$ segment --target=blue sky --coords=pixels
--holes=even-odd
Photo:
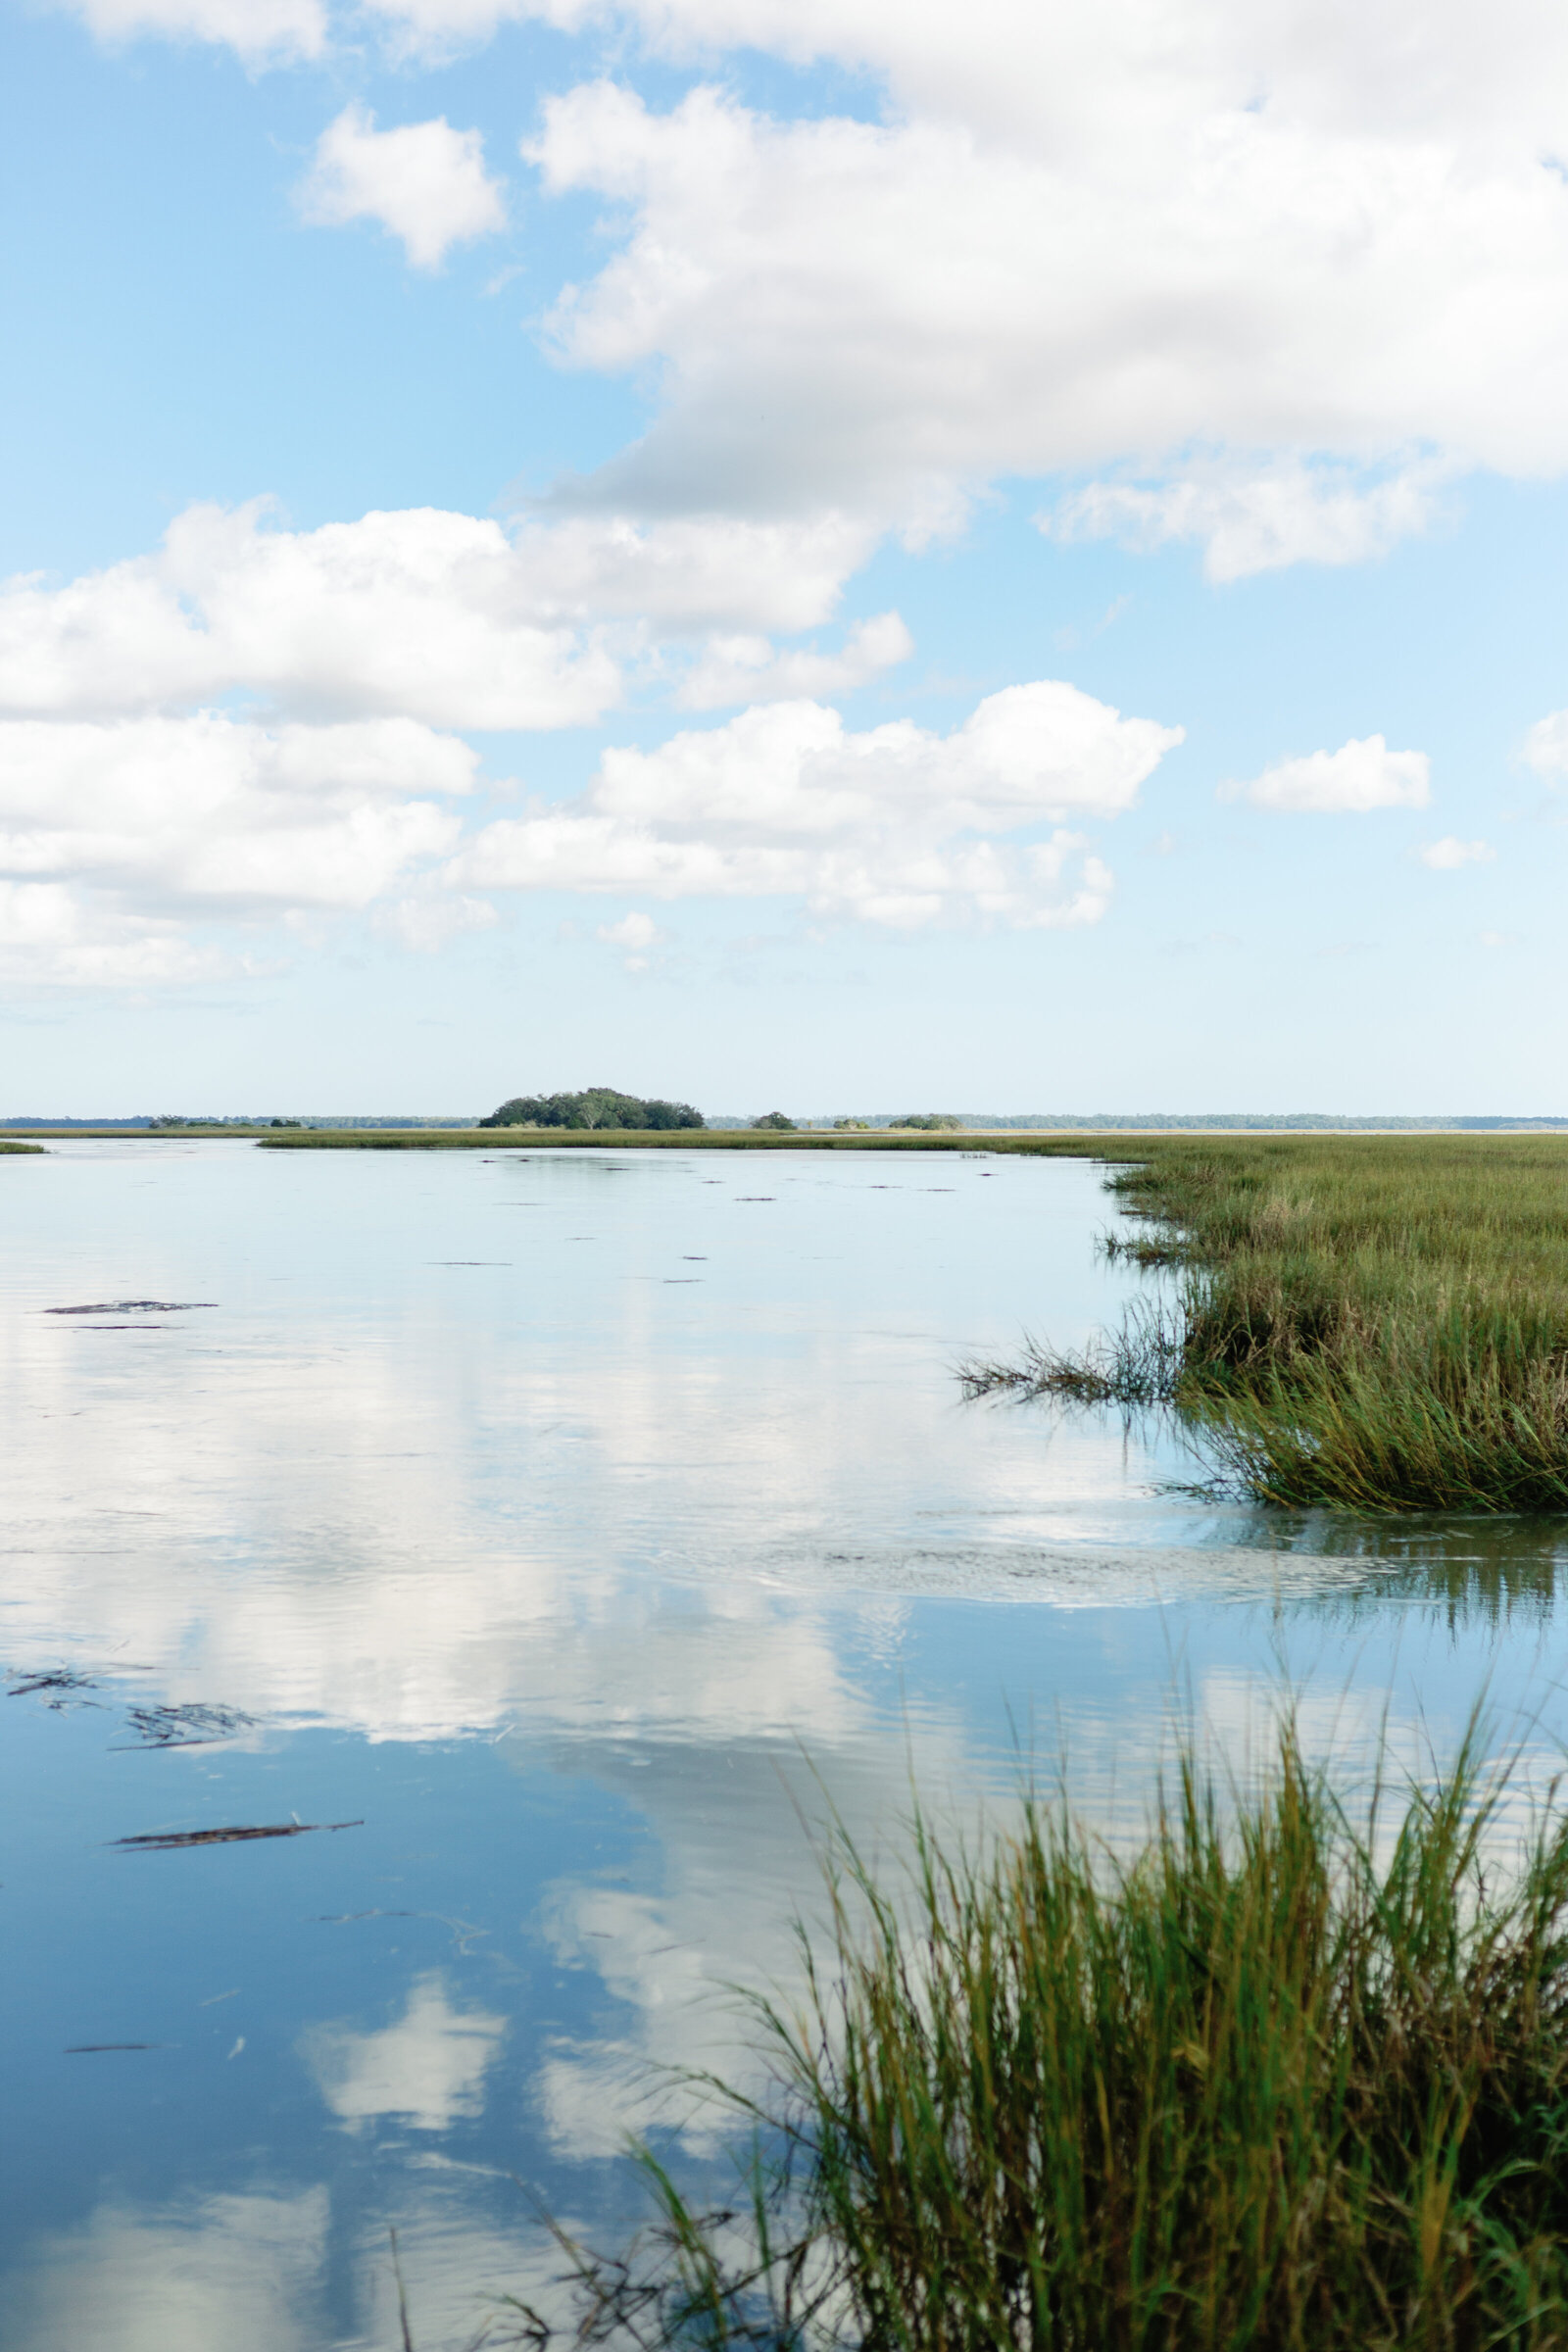
[[[507,1093],[601,1081],[738,1107],[1562,1112],[1559,880],[1568,758],[1562,579],[1568,489],[1568,28],[1554,10],[1388,4],[1374,25],[1304,1],[1043,14],[1020,0],[921,11],[887,0],[401,0],[336,13],[322,0],[92,0],[6,17],[8,467],[0,603],[0,961],[8,1111],[482,1109]]]

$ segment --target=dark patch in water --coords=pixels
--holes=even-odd
[[[231,1737],[237,1732],[252,1725],[256,1719],[240,1709],[192,1702],[185,1704],[129,1708],[126,1721],[138,1738],[128,1745],[160,1748],[211,1743]]]
[[[215,1308],[219,1302],[213,1301],[172,1302],[150,1299],[121,1299],[78,1305],[52,1307],[41,1311],[51,1315],[67,1317],[111,1314],[168,1314]]]
[[[9,1696],[39,1695],[45,1705],[56,1711],[63,1711],[70,1705],[96,1707],[103,1702],[74,1694],[97,1688],[95,1680],[73,1670],[61,1669],[25,1677],[7,1691]]]
[[[93,2054],[122,2051],[147,2051],[165,2048],[171,2045],[142,2042],[117,2042],[101,2044],[67,2045],[64,2054]]]
[[[43,1672],[25,1677],[9,1690],[8,1695],[25,1695],[51,1690],[62,1692],[97,1687],[94,1679],[72,1670],[63,1669]]]
[[[108,1841],[111,1846],[126,1850],[157,1851],[242,1841],[293,1837],[322,1831],[333,1832],[364,1825],[363,1817],[359,1820],[325,1824],[304,1824],[297,1821],[279,1825],[226,1827],[195,1832],[148,1834]]]

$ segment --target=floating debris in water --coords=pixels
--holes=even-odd
[[[138,1737],[126,1746],[163,1748],[214,1743],[255,1724],[256,1718],[236,1708],[193,1702],[187,1704],[131,1707],[127,1712],[127,1724]]]
[[[168,1314],[216,1308],[218,1301],[170,1302],[152,1299],[120,1299],[79,1305],[51,1307],[41,1311],[50,1315],[67,1317],[111,1314]]]
[[[74,1695],[97,1688],[95,1679],[67,1668],[24,1677],[7,1691],[9,1696],[39,1695],[52,1710],[63,1711],[68,1705],[97,1706],[102,1702]]]
[[[738,1202],[768,1202],[775,1201],[778,1197],[772,1196],[735,1196]]]
[[[67,2045],[63,2054],[95,2054],[124,2051],[148,2051],[166,2048],[172,2045],[139,2041],[94,2044]]]
[[[359,1820],[320,1824],[304,1824],[297,1821],[276,1825],[224,1827],[202,1831],[159,1833],[124,1838],[107,1842],[114,1847],[126,1850],[154,1851],[299,1836],[318,1832],[334,1832],[365,1824],[362,1816]]]

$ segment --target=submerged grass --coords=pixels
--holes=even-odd
[[[1348,1804],[1285,1723],[1273,1775],[1240,1798],[1180,1756],[1140,1853],[1117,1861],[1075,1827],[1062,1803],[1029,1803],[1017,1834],[955,1851],[917,1823],[908,1883],[889,1891],[841,1834],[829,1853],[826,1945],[804,1938],[807,1991],[798,2005],[758,1998],[753,2009],[771,2088],[758,2098],[719,2092],[763,2149],[735,2210],[698,2214],[647,2157],[661,2217],[628,2254],[605,2259],[560,2233],[576,2298],[566,2332],[580,2343],[760,2345],[873,2352],[1457,2352],[1568,2346],[1568,1820],[1548,1795],[1504,1863],[1508,1773],[1488,1775],[1477,1732],[1437,1786]],[[514,2340],[549,2341],[547,2323],[514,2305]]]
[[[1263,1501],[1354,1508],[1560,1512],[1568,1508],[1568,1141],[1544,1137],[1341,1137],[1160,1140],[1109,1185],[1143,1230],[1111,1247],[1142,1265],[1174,1269],[1161,1327],[1179,1328],[1179,1343],[1149,1358],[1150,1315],[1134,1313],[1121,1333],[1079,1360],[1037,1349],[1018,1367],[965,1367],[971,1393],[1010,1384],[1062,1394],[1127,1396],[1153,1372],[1228,1481]],[[1091,1382],[1073,1391],[1075,1360]]]

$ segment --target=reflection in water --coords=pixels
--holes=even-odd
[[[0,1380],[8,1422],[0,1649],[22,1695],[0,1703],[9,1776],[5,1899],[23,1959],[3,1993],[28,2168],[5,2206],[0,2343],[270,2352],[396,2343],[387,2228],[399,2228],[421,2352],[471,2333],[477,2293],[548,2273],[514,2177],[605,2235],[635,2209],[622,2136],[653,2122],[695,2176],[722,2164],[711,2119],[669,2090],[667,2067],[745,2069],[744,2028],[721,1989],[789,1969],[788,1917],[817,1899],[810,1825],[829,1795],[868,1853],[894,1851],[911,1789],[960,1824],[1064,1754],[1076,1802],[1118,1835],[1138,1822],[1173,1705],[1186,1704],[1227,1760],[1256,1752],[1279,1675],[1302,1678],[1306,1744],[1371,1753],[1383,1725],[1413,1769],[1456,1736],[1486,1676],[1499,1719],[1536,1706],[1541,1769],[1551,1759],[1559,1528],[1540,1523],[1348,1523],[1203,1503],[1168,1491],[1193,1465],[1157,1424],[959,1403],[954,1363],[1010,1350],[1026,1324],[1070,1347],[1118,1314],[1138,1277],[1096,1258],[1100,1173],[1072,1162],[777,1157],[762,1201],[740,1154],[267,1155],[240,1145],[72,1146],[21,1169],[1,1249]],[[340,1838],[128,1856],[112,1838],[288,1816],[366,1823]],[[130,1298],[217,1300],[207,1312],[101,1330],[50,1307]],[[208,1707],[204,1745],[148,1747],[130,1709]],[[147,2050],[66,2056],[69,2046],[119,2040]]]
[[[330,2112],[353,2128],[385,2116],[399,2117],[420,2132],[443,2132],[459,2120],[475,2117],[482,2111],[484,2078],[508,2026],[505,2017],[456,2007],[440,1975],[416,1978],[400,2018],[379,2030],[359,2031],[346,2023],[310,2027],[298,2045]]]
[[[21,2297],[21,2342],[111,2352],[298,2352],[325,2340],[318,2331],[328,2230],[328,2194],[318,2187],[285,2195],[218,2195],[156,2211],[105,2204],[74,2230],[47,2241],[12,2289]]]

